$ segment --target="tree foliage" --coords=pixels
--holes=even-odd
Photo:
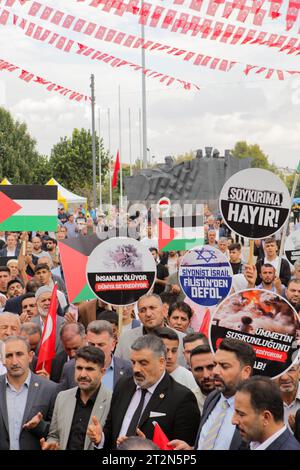
[[[49,164],[46,157],[40,155],[36,149],[36,142],[28,133],[26,124],[14,120],[9,112],[3,108],[0,108],[0,176],[2,180],[6,176],[12,183],[19,184],[32,184],[36,183],[43,184],[47,181],[45,179],[49,174]]]
[[[258,144],[249,144],[245,141],[238,141],[235,145],[231,152],[232,156],[236,158],[245,158],[250,157],[252,158],[252,162],[251,166],[255,168],[260,168],[272,170],[271,166],[268,160],[268,156],[263,152]]]
[[[80,130],[75,128],[71,138],[65,137],[60,139],[60,141],[52,148],[49,162],[53,177],[58,180],[60,184],[72,191],[83,193],[87,193],[91,191],[93,184],[93,171],[92,148],[92,136],[89,130],[83,129]],[[108,154],[104,150],[102,138],[100,141],[100,147],[102,167],[102,177],[104,178],[108,168]],[[96,135],[96,167],[97,181],[99,181],[99,139]]]

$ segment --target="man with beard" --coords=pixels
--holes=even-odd
[[[296,310],[298,313],[300,310],[300,279],[296,279],[292,278],[288,283],[284,296]]]
[[[32,317],[31,321],[39,325],[42,331],[44,327],[49,309],[52,293],[52,289],[47,286],[39,287],[35,294],[36,302],[37,300],[38,315],[33,317]],[[63,351],[63,346],[60,337],[60,331],[61,327],[65,320],[60,316],[56,315],[56,355]],[[38,345],[37,352],[38,354],[39,347]]]
[[[237,450],[241,448],[242,444],[242,440],[238,430],[231,422],[234,412],[234,398],[237,387],[242,381],[250,377],[255,361],[255,353],[252,347],[246,343],[238,340],[224,338],[215,354],[215,366],[214,371],[215,391],[209,394],[204,404],[202,416],[194,448],[196,450]],[[176,439],[169,443],[177,450],[193,450],[193,447],[188,446],[186,442]]]
[[[211,351],[209,345],[198,346],[190,352],[190,358],[191,370],[198,387],[192,390],[196,397],[197,401],[201,413],[202,415],[204,403],[206,398],[211,392],[215,390],[214,374],[215,362],[214,356]]]
[[[294,363],[286,372],[281,375],[276,379],[276,383],[278,384],[283,402],[284,412],[284,421],[287,426],[290,430],[294,430],[295,422],[295,416],[296,412],[300,409],[300,388],[299,384],[300,372],[300,367],[299,363]]]
[[[281,398],[280,391],[270,378],[257,376],[244,381],[237,386],[234,405],[235,411],[232,420],[233,425],[237,426],[241,436],[244,441],[250,444],[250,450],[300,450],[300,445],[288,429],[284,423],[283,403]]]
[[[266,290],[282,295],[283,293],[284,288],[282,286],[280,278],[276,276],[275,268],[271,265],[271,264],[267,263],[261,266],[261,270],[260,274],[262,282],[257,286],[258,289],[262,289]]]
[[[0,450],[39,450],[39,439],[46,436],[48,431],[56,396],[56,384],[37,375],[31,372],[29,368],[33,355],[27,340],[20,336],[10,336],[5,339],[5,362],[7,373],[0,377]]]
[[[105,372],[104,363],[105,358],[103,351],[93,346],[85,346],[78,350],[75,357],[75,380],[79,386],[71,389],[60,392],[57,397],[47,439],[42,439],[41,444],[42,450],[93,450],[95,441],[93,431],[94,424],[99,422],[104,425],[109,409],[111,397],[111,393],[100,383]]]
[[[190,445],[195,441],[200,416],[195,396],[190,390],[175,381],[166,371],[166,347],[161,339],[150,333],[137,339],[131,346],[131,360],[133,368],[133,377],[121,378],[114,389],[110,410],[104,429],[99,425],[95,426],[93,430],[97,436],[95,440],[100,446],[97,447],[114,448],[127,437],[139,434],[149,439],[153,438],[154,428],[153,421],[157,421],[164,432],[171,440],[177,436],[185,438]]]

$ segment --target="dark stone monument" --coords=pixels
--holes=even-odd
[[[170,156],[165,157],[165,163],[152,168],[140,170],[139,174],[124,178],[125,189],[124,192],[129,201],[148,201],[149,203],[158,201],[162,197],[167,197],[172,201],[180,201],[185,202],[189,201],[206,202],[218,199],[222,188],[226,180],[234,174],[244,169],[250,168],[252,159],[248,158],[239,159],[232,157],[229,150],[225,150],[224,156],[220,156],[220,151],[211,147],[205,147],[205,156],[200,148],[196,152],[196,157],[191,160],[179,163],[175,163],[173,158]]]

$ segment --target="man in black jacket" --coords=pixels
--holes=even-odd
[[[300,445],[284,423],[284,416],[283,403],[278,386],[268,378],[257,376],[249,379],[241,383],[237,388],[235,399],[235,412],[232,421],[239,430],[243,440],[250,444],[250,450],[300,450]]]
[[[214,371],[215,386],[216,390],[209,394],[205,401],[201,420],[194,446],[195,450],[239,450],[242,446],[242,440],[239,432],[232,423],[232,417],[234,413],[234,398],[237,387],[242,381],[250,377],[255,361],[255,353],[251,346],[241,341],[233,339],[224,339],[221,343],[215,355],[215,361],[216,365]],[[175,446],[175,450],[192,450],[193,447],[188,446],[186,442],[176,439],[169,444]]]
[[[287,260],[282,258],[281,261],[279,275],[278,274],[278,268],[280,261],[280,259],[277,254],[277,244],[274,238],[269,237],[265,239],[264,246],[264,257],[258,260],[256,264],[257,271],[258,275],[257,277],[256,284],[259,285],[262,281],[260,275],[261,266],[264,264],[271,264],[275,268],[276,274],[280,279],[282,284],[287,285],[291,277],[291,273],[289,264]]]
[[[152,439],[154,430],[154,422],[158,423],[168,438],[173,440],[176,436],[186,439],[189,444],[193,443],[196,436],[200,415],[195,396],[190,390],[175,381],[166,371],[166,349],[162,339],[150,334],[138,338],[132,345],[131,361],[133,366],[133,378],[125,378],[120,380],[114,390],[109,414],[103,432],[99,423],[91,430],[97,434],[98,447],[114,448],[127,437],[134,435],[140,430],[146,438]]]

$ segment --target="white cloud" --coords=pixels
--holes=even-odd
[[[174,46],[242,62],[228,74],[195,66],[159,52],[146,54],[146,66],[201,85],[201,92],[187,92],[178,86],[168,88],[156,80],[147,79],[148,129],[148,148],[160,161],[165,155],[176,154],[210,145],[217,147],[222,153],[225,148],[231,148],[237,140],[246,140],[251,143],[258,143],[276,164],[294,167],[299,156],[299,134],[300,82],[298,77],[291,77],[282,83],[274,79],[265,80],[259,75],[245,76],[242,71],[245,63],[292,69],[300,68],[297,58],[266,47],[256,46],[234,46],[172,33],[155,28],[146,28],[146,37]],[[107,108],[111,110],[111,149],[114,154],[119,144],[118,127],[118,86],[121,85],[122,119],[122,145],[123,161],[129,161],[128,126],[128,107],[131,111],[133,159],[139,157],[139,109],[141,105],[141,74],[126,68],[114,69],[104,63],[96,62],[78,55],[66,54],[46,44],[35,41],[12,26],[1,27],[0,57],[55,82],[86,94],[90,93],[90,73],[95,73],[97,107],[101,108],[101,133],[108,146]],[[4,104],[13,113],[14,117],[25,121],[30,131],[37,141],[39,150],[47,154],[61,136],[70,135],[74,127],[91,127],[91,112],[89,106],[72,102],[56,94],[47,92],[43,87],[18,80],[17,73],[2,72],[0,86],[0,104]],[[135,19],[127,16],[120,18],[115,15],[102,13],[100,9],[89,8],[88,2],[64,2],[63,8],[61,0],[47,0],[47,4],[84,18],[134,34],[140,35],[140,28]],[[103,51],[110,51],[117,56],[140,63],[140,50],[131,50],[62,29],[64,34]],[[21,16],[27,10],[15,3],[15,11]],[[276,28],[276,24],[270,20],[265,28],[271,31]],[[173,2],[166,0],[164,6],[174,7]],[[186,7],[175,7],[184,11]],[[283,32],[285,26],[279,23]]]

